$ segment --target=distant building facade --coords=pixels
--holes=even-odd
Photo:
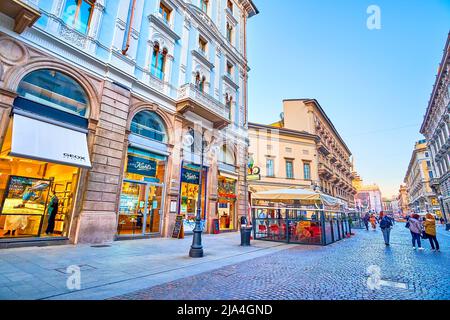
[[[431,212],[440,216],[441,213],[438,201],[436,195],[431,188],[430,181],[433,175],[431,165],[431,158],[427,146],[426,140],[419,140],[415,145],[409,164],[404,181],[407,187],[409,202],[409,209],[417,213],[420,212]]]
[[[398,207],[399,213],[405,215],[409,213],[409,202],[407,186],[405,185],[401,185],[399,189],[399,193],[397,197]]]
[[[445,46],[444,52],[428,106],[426,112],[420,131],[426,138],[432,164],[432,168],[433,176],[431,180],[431,186],[434,190],[438,198],[444,217],[450,227],[450,118],[450,47],[450,32]]]
[[[255,192],[275,189],[292,187],[292,186],[311,189],[320,183],[318,174],[317,155],[317,144],[319,140],[318,136],[308,133],[265,125],[249,123],[249,158],[252,163],[253,168],[258,168],[259,172],[259,179],[249,179],[248,183],[250,191]]]
[[[355,198],[355,205],[357,210],[365,212],[372,211],[378,213],[383,210],[382,194],[377,184],[369,185],[364,185],[363,180],[355,171],[354,176],[352,183],[356,191]]]
[[[249,124],[250,145],[249,149],[250,155],[261,169],[261,181],[249,181],[250,189],[254,186],[261,188],[261,185],[278,186],[304,186],[314,189],[320,188],[321,191],[334,197],[341,199],[348,207],[353,208],[356,191],[352,184],[353,177],[351,160],[352,154],[345,143],[317,100],[311,99],[283,100],[283,116],[281,121],[269,125]]]

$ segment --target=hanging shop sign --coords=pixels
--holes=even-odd
[[[252,168],[248,168],[247,176],[247,180],[260,180],[261,178],[260,172],[260,168],[258,167],[250,167]]]
[[[127,170],[129,173],[133,173],[145,176],[155,177],[156,175],[157,162],[155,160],[149,159],[144,158],[133,155],[128,155],[128,161]]]
[[[182,170],[181,177],[181,181],[186,183],[193,184],[199,184],[200,178],[200,172],[191,170],[184,168]]]
[[[247,166],[247,180],[261,180],[260,172],[260,168],[256,166],[254,166],[254,161],[253,157],[250,157]]]

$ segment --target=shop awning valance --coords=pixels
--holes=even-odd
[[[252,194],[252,199],[263,200],[290,200],[319,201],[328,206],[336,206],[345,205],[344,201],[334,197],[318,192],[306,189],[298,188],[288,188],[286,189],[279,189],[264,191],[257,192]]]
[[[88,150],[87,139],[87,134],[82,132],[54,124],[24,116],[19,114],[14,114],[12,131],[10,156],[13,156],[73,166],[85,168],[91,168],[91,163]]]

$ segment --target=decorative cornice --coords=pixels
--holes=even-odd
[[[244,8],[248,15],[248,17],[251,17],[255,15],[259,14],[259,10],[257,8],[254,4],[252,0],[239,0],[239,2]]]
[[[222,48],[237,61],[242,65],[247,64],[245,57],[234,47],[230,44],[222,34],[215,24],[208,15],[207,15],[196,6],[192,4],[187,4],[187,10],[199,25],[199,29],[207,36],[210,38],[214,38],[217,44],[217,46]]]
[[[234,28],[238,23],[238,22],[235,17],[234,17],[232,12],[231,12],[229,8],[226,7],[225,10],[226,16],[228,20],[233,26]]]
[[[229,75],[226,74],[222,76],[223,80],[232,87],[236,90],[240,89],[239,88],[239,86],[231,79]]]
[[[446,44],[444,50],[444,54],[441,61],[439,71],[436,77],[436,79],[428,105],[420,131],[420,133],[425,134],[427,130],[427,127],[429,127],[433,112],[437,106],[436,106],[438,94],[440,90],[441,83],[445,75],[449,76],[448,72],[450,60],[450,32],[448,35]]]
[[[203,54],[196,50],[192,50],[192,55],[196,57],[198,59],[211,70],[214,68],[214,64],[209,61]]]
[[[176,32],[172,30],[172,28],[163,21],[160,17],[153,13],[148,16],[150,22],[154,23],[156,25],[165,32],[172,38],[176,41],[180,40],[181,38]]]

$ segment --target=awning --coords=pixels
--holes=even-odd
[[[87,134],[85,133],[17,114],[14,114],[11,143],[11,150],[9,155],[19,157],[79,167],[86,168],[91,168],[91,164],[88,150],[87,139]]]
[[[280,201],[285,200],[295,200],[318,201],[322,202],[325,206],[334,207],[344,205],[344,202],[340,199],[321,193],[306,189],[293,187],[292,188],[282,189],[277,189],[257,192],[252,194],[252,199],[259,200],[276,200]]]
[[[223,171],[219,171],[219,175],[226,178],[236,180],[238,180],[238,174],[236,173],[231,173]]]

